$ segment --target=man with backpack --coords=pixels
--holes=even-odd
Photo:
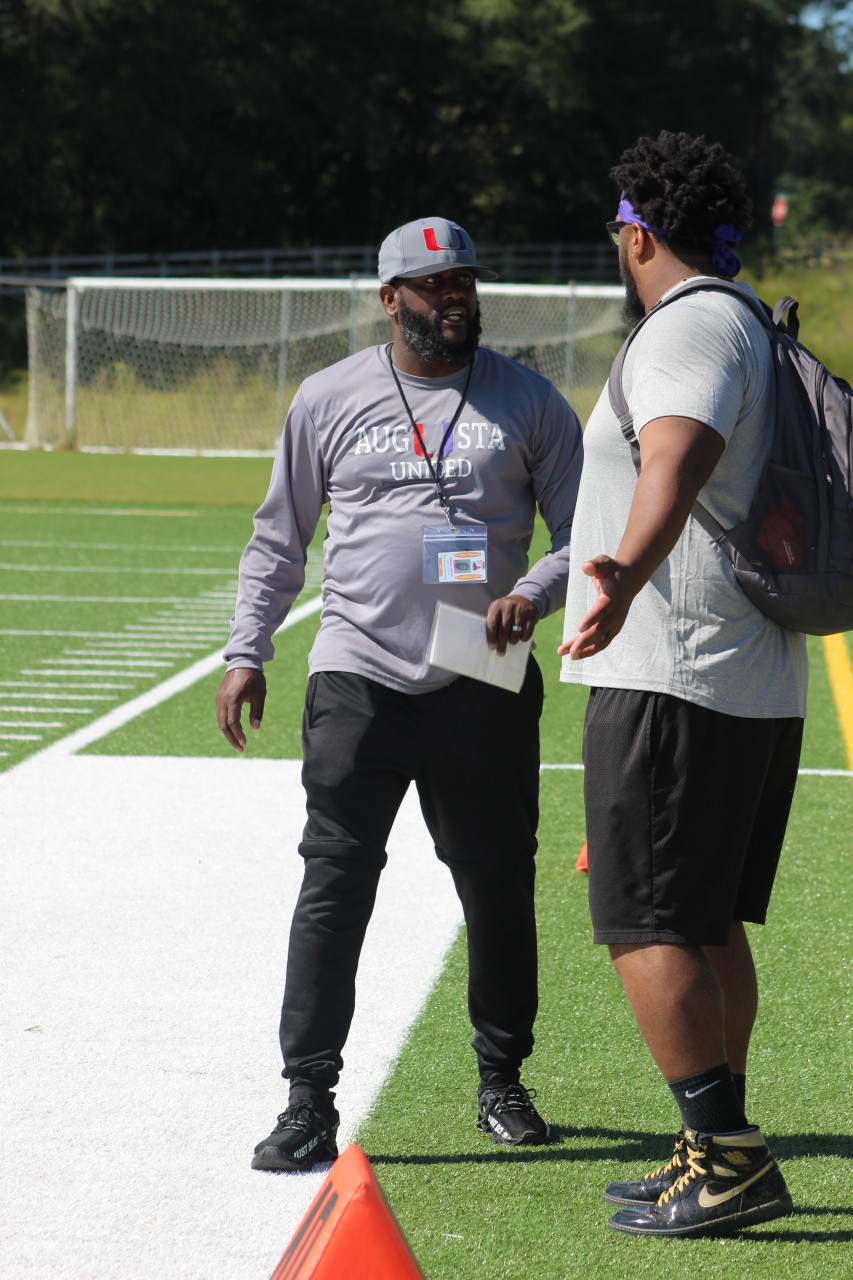
[[[749,286],[741,285],[743,298],[718,287],[741,269],[733,249],[751,220],[743,178],[721,146],[667,131],[637,140],[611,173],[622,191],[616,220],[608,224],[626,287],[626,321],[644,326],[627,349],[620,379],[628,412],[619,417],[606,387],[586,427],[584,468],[574,523],[561,679],[591,686],[584,732],[585,791],[590,903],[595,942],[607,944],[643,1036],[680,1109],[682,1126],[667,1164],[635,1181],[610,1184],[605,1192],[613,1229],[643,1235],[699,1235],[727,1231],[788,1214],[793,1206],[784,1179],[745,1107],[746,1055],[757,1008],[756,976],[744,923],[764,923],[797,775],[808,675],[804,635],[771,622],[742,592],[730,563],[693,513],[696,499],[725,530],[746,519],[773,442],[776,390],[770,340]],[[638,437],[639,478],[628,441]]]

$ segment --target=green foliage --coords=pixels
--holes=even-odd
[[[793,263],[771,258],[754,269],[747,264],[741,278],[751,283],[761,298],[772,305],[782,296],[790,295],[800,302],[800,340],[822,360],[832,372],[853,382],[853,353],[849,338],[850,294],[853,283],[853,250],[818,253],[812,259]]]
[[[0,9],[0,169],[9,198],[0,212],[0,254],[158,250],[314,243],[376,243],[392,226],[430,208],[462,219],[485,241],[557,241],[595,238],[614,198],[608,171],[636,135],[666,127],[706,133],[728,145],[747,170],[761,228],[769,231],[769,206],[781,173],[853,186],[851,129],[837,125],[850,116],[850,72],[839,30],[806,25],[804,0],[712,0],[701,6],[666,0],[645,7],[623,0],[436,0],[427,6],[407,0],[269,6],[254,0],[87,0],[8,0]]]

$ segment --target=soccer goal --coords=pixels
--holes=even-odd
[[[380,305],[376,280],[262,280],[116,279],[71,277],[60,287],[30,286],[27,292],[29,351],[29,394],[26,439],[31,446],[202,451],[272,450],[295,390],[306,376],[366,346],[390,339],[390,324]],[[541,286],[481,284],[483,343],[544,373],[569,397],[583,421],[597,398],[624,333],[620,320],[622,287],[605,285]]]

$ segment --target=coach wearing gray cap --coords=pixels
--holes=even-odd
[[[518,694],[429,665],[426,652],[436,604],[443,600],[485,617],[487,641],[497,652],[532,635],[537,621],[564,604],[571,526],[582,458],[580,423],[567,403],[546,378],[479,344],[481,324],[476,279],[497,277],[479,264],[468,232],[448,219],[432,217],[409,222],[388,235],[379,251],[380,300],[391,324],[391,341],[360,352],[304,380],[294,399],[282,433],[269,489],[240,565],[238,596],[217,704],[220,728],[238,752],[245,746],[240,707],[248,702],[251,727],[260,727],[265,694],[264,664],[273,658],[272,638],[303,586],[305,555],[325,503],[329,503],[321,623],[311,654],[302,736],[308,817],[299,849],[305,873],[291,928],[280,1035],[290,1100],[272,1133],[256,1147],[252,1166],[263,1170],[303,1170],[337,1155],[334,1095],[355,1003],[355,976],[393,821],[412,780],[438,856],[451,872],[468,927],[468,995],[478,1069],[477,1126],[500,1143],[545,1142],[550,1131],[520,1080],[521,1063],[531,1054],[538,994],[534,895],[542,679],[534,658]],[[537,504],[551,537],[551,549],[531,567],[527,562]],[[459,557],[444,551],[462,527],[474,549]]]

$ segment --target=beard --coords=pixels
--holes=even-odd
[[[464,308],[468,317],[467,331],[464,336],[457,339],[447,339],[442,332],[442,311],[434,311],[432,318],[408,307],[402,300],[398,298],[398,318],[402,337],[407,347],[420,358],[426,361],[440,361],[448,363],[459,363],[470,359],[478,346],[481,333],[480,309],[478,304],[471,310],[463,303],[449,304],[452,309]]]
[[[645,307],[640,297],[627,260],[627,254],[620,245],[619,256],[619,265],[620,275],[625,287],[626,293],[621,312],[621,319],[628,327],[633,328],[643,319],[646,313]]]

